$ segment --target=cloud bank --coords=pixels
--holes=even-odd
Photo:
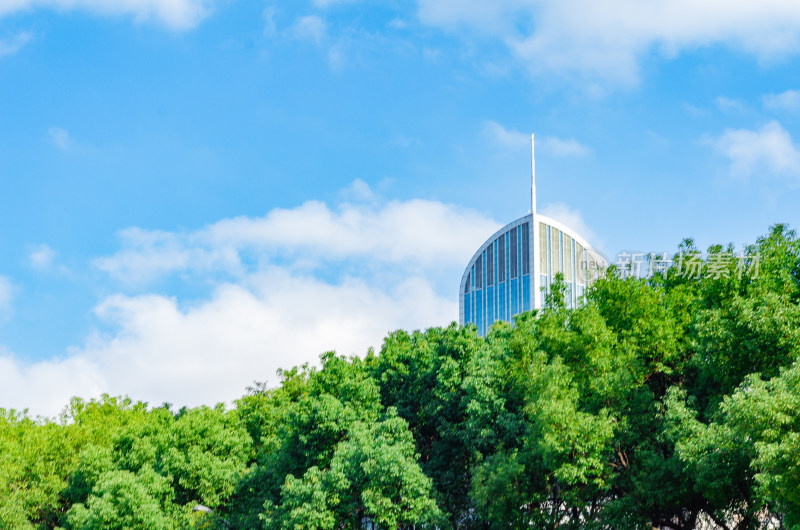
[[[194,27],[207,16],[210,10],[210,2],[206,0],[0,0],[0,17],[22,11],[45,8],[61,11],[78,10],[101,16],[131,16],[138,22],[157,21],[172,29],[181,30],[189,29]]]
[[[11,281],[7,278],[1,275],[0,276],[0,317],[2,317],[10,312],[13,292],[13,287]]]
[[[763,97],[764,106],[769,110],[776,111],[783,111],[796,112],[800,111],[800,90],[788,90],[778,94],[768,94]]]
[[[723,45],[747,52],[761,61],[770,61],[797,54],[800,49],[800,4],[789,0],[765,0],[758,2],[742,0],[657,0],[646,2],[635,0],[611,0],[604,2],[588,0],[499,0],[492,2],[477,0],[418,0],[418,16],[423,23],[454,32],[466,31],[503,42],[511,53],[535,73],[554,73],[585,76],[613,84],[632,85],[639,81],[641,58],[654,51],[667,59],[683,51],[706,46]]]
[[[800,184],[800,150],[791,137],[790,133],[774,120],[755,130],[743,129],[727,129],[721,136],[707,140],[716,150],[716,151],[728,159],[730,174],[737,178],[746,179],[751,177],[783,179],[796,186]]]
[[[586,239],[586,241],[596,249],[602,248],[601,243],[595,233],[584,220],[580,211],[571,208],[563,202],[545,204],[538,212],[544,215],[562,223],[576,232]]]
[[[530,149],[531,136],[515,129],[507,128],[495,121],[486,121],[483,128],[485,134],[495,145],[506,150],[513,150]],[[567,157],[584,156],[592,153],[592,149],[572,138],[564,139],[553,136],[537,135],[535,139],[536,150],[557,157]]]
[[[254,380],[277,384],[276,370],[316,360],[324,351],[363,355],[393,329],[415,329],[448,324],[457,318],[457,281],[473,250],[500,225],[474,212],[431,200],[382,201],[356,183],[367,203],[342,203],[333,205],[312,201],[294,208],[270,210],[265,216],[224,219],[192,232],[168,232],[130,228],[120,233],[120,248],[112,255],[96,258],[95,266],[120,286],[117,292],[104,297],[93,310],[98,326],[82,345],[70,348],[65,357],[27,364],[9,351],[0,350],[0,407],[29,408],[35,414],[56,415],[72,395],[89,398],[104,392],[122,394],[157,405],[167,401],[177,406],[227,402],[240,396]],[[176,292],[187,277],[211,283],[210,295],[189,301],[164,291],[167,284]],[[148,286],[158,280],[159,292]]]
[[[438,202],[415,199],[403,202],[393,201],[375,206],[371,204],[341,204],[334,208],[318,201],[310,201],[292,209],[276,209],[261,218],[241,217],[221,220],[200,230],[184,233],[156,231],[131,228],[121,232],[122,249],[113,255],[99,258],[95,261],[97,267],[120,280],[130,283],[148,282],[162,275],[185,271],[223,271],[232,275],[243,275],[249,266],[247,262],[261,263],[279,261],[301,269],[316,269],[336,263],[358,260],[363,270],[375,265],[396,265],[405,270],[438,269],[464,263],[474,250],[475,234],[489,233],[496,224],[474,212]]]
[[[16,53],[31,40],[32,36],[30,32],[23,31],[16,34],[14,37],[6,39],[0,39],[0,58],[11,55]]]

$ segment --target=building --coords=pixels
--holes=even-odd
[[[499,320],[512,322],[514,316],[522,312],[543,307],[550,285],[557,273],[561,272],[567,285],[566,302],[572,308],[578,303],[586,287],[608,263],[577,232],[561,223],[536,212],[534,138],[531,134],[532,158],[531,213],[505,226],[490,237],[474,254],[462,277],[459,292],[459,320],[461,324],[475,323],[480,335],[485,335],[492,323]]]

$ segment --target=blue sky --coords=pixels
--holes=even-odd
[[[444,325],[457,318],[457,284],[475,248],[498,227],[529,212],[530,132],[536,132],[538,208],[578,229],[613,261],[618,251],[672,251],[685,236],[705,247],[714,243],[748,244],[778,221],[800,226],[800,80],[800,5],[780,0],[755,2],[591,0],[405,1],[318,0],[287,2],[218,0],[0,0],[0,407],[29,408],[33,413],[56,414],[72,395],[124,394],[153,403],[197,404],[232,400],[254,380],[276,383],[275,369],[314,360],[325,350],[361,355],[391,330]]]

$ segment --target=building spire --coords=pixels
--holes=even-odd
[[[535,165],[534,142],[534,134],[531,134],[531,179],[532,177],[531,194],[532,206],[531,210],[532,214],[536,214],[536,194],[535,171]]]

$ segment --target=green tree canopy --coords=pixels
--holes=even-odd
[[[551,286],[544,309],[492,325],[486,337],[479,337],[473,325],[390,332],[377,355],[371,351],[362,358],[324,354],[318,367],[307,365],[284,370],[276,388],[257,383],[232,405],[173,410],[109,396],[87,401],[74,398],[58,419],[32,418],[27,413],[0,409],[0,528],[43,529],[189,528],[342,529],[373,525],[377,528],[492,529],[496,528],[691,529],[706,523],[729,529],[800,528],[800,242],[795,233],[780,224],[747,248],[745,259],[736,258],[732,245],[709,247],[709,255],[728,256],[729,260],[707,259],[693,275],[683,274],[682,260],[698,251],[690,239],[680,243],[669,270],[646,278],[620,277],[612,269],[588,288],[580,306],[570,309],[564,301],[566,285],[560,276]]]

